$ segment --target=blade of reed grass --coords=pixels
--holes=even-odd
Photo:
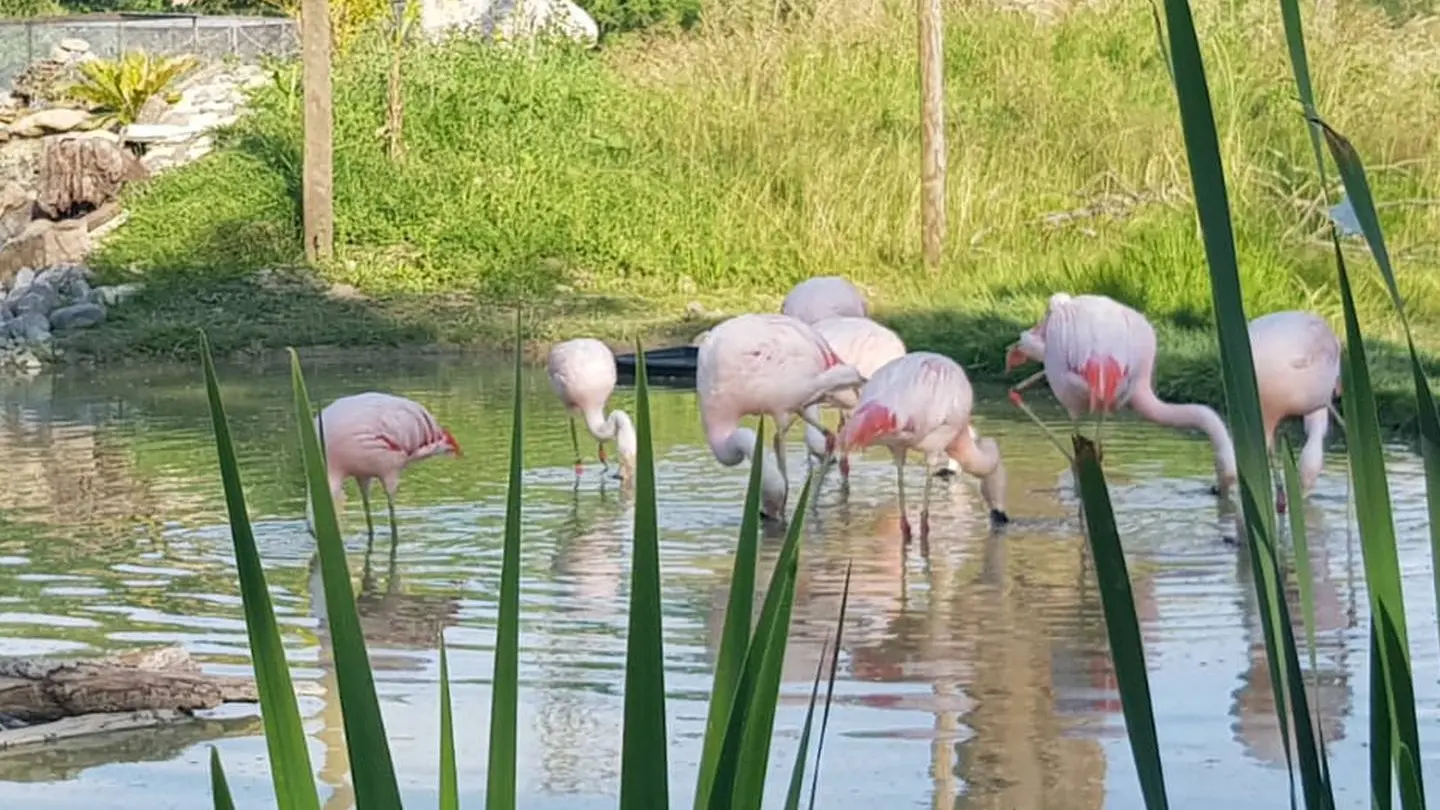
[[[1287,661],[1299,655],[1293,645],[1282,646],[1279,628],[1285,601],[1276,566],[1277,556],[1273,542],[1276,532],[1273,489],[1244,304],[1219,144],[1204,66],[1188,0],[1164,0],[1182,127],[1210,276],[1227,409],[1235,448],[1241,503],[1259,602],[1273,689],[1289,773],[1291,806],[1295,806],[1294,760],[1288,716],[1293,718],[1297,731],[1307,726],[1286,697],[1289,674],[1299,669]],[[1312,808],[1325,807],[1319,763],[1302,755],[1300,764],[1307,805]],[[1300,748],[1314,751],[1313,740]]]
[[[443,630],[439,633],[440,679],[440,738],[439,789],[439,810],[459,810],[458,774],[454,740],[452,709],[448,662]]]
[[[1310,121],[1322,131],[1375,262],[1380,270],[1405,333],[1413,381],[1416,391],[1421,454],[1426,475],[1426,487],[1432,559],[1432,583],[1436,604],[1440,607],[1440,412],[1420,360],[1388,251],[1362,161],[1350,141],[1312,113]],[[1400,625],[1403,639],[1404,626]],[[1338,239],[1336,249],[1339,256]]]
[[[202,361],[220,471],[224,489],[247,630],[278,810],[318,810],[319,804],[304,731],[284,649],[248,516],[238,467],[207,335],[201,330],[200,337]]]
[[[1370,690],[1369,712],[1371,737],[1370,744],[1370,771],[1372,810],[1391,810],[1393,803],[1393,784],[1391,779],[1393,750],[1393,726],[1391,722],[1387,689],[1379,688],[1384,682],[1378,627],[1373,621],[1370,636],[1369,676]]]
[[[838,661],[843,639],[844,619],[848,609],[848,599],[853,562],[851,559],[847,564],[846,575],[842,592],[842,601],[838,618],[834,645],[832,651],[826,696],[819,735],[817,741],[816,762],[812,777],[809,809],[813,810],[818,792],[818,783],[821,763],[823,759],[823,750],[829,715],[834,693],[834,686],[838,668]]]
[[[1318,671],[1317,665],[1312,568],[1309,551],[1307,531],[1301,498],[1303,497],[1293,450],[1288,440],[1281,435],[1276,443],[1276,453],[1283,461],[1283,477],[1287,501],[1290,505],[1289,518],[1292,544],[1294,548],[1296,574],[1301,603],[1308,656],[1311,671]]]
[[[1303,495],[1294,453],[1287,439],[1281,435],[1277,444],[1277,454],[1282,458],[1284,483],[1288,503],[1292,505],[1289,512],[1291,535],[1295,553],[1295,569],[1301,601],[1303,627],[1305,632],[1310,671],[1318,675],[1313,584],[1313,572],[1308,543],[1308,532],[1305,521],[1302,499]],[[1314,715],[1315,733],[1323,792],[1333,807],[1333,789],[1324,737],[1323,718],[1318,711]]]
[[[802,727],[802,733],[798,744],[785,804],[786,810],[799,810],[809,749],[809,745],[816,705],[819,695],[819,689],[831,639],[827,636],[821,651],[812,686],[812,691]]]
[[[624,695],[624,715],[619,807],[634,810],[660,810],[669,806],[667,754],[666,711],[658,520],[648,383],[643,348],[636,342],[636,427],[638,451],[635,467],[635,499],[628,631]]]
[[[510,458],[507,485],[507,498],[493,676],[486,801],[487,810],[515,810],[517,802],[519,596],[523,456],[522,335],[521,311],[517,308]]]
[[[214,810],[235,810],[235,808],[217,749],[212,745],[210,749],[210,772]]]
[[[1402,808],[1423,808],[1423,784],[1417,771],[1409,784],[1402,763],[1421,761],[1400,569],[1389,489],[1368,362],[1343,254],[1336,241],[1335,248],[1347,337],[1342,363],[1342,393],[1357,520],[1360,529],[1362,553],[1373,623],[1381,632],[1378,645],[1383,681],[1371,684],[1372,690],[1383,685],[1390,724],[1393,763],[1399,770]]]
[[[358,614],[349,569],[328,482],[328,475],[319,442],[298,354],[290,349],[295,414],[300,432],[303,457],[315,519],[315,536],[320,560],[325,602],[349,761],[358,765],[351,770],[357,810],[392,810],[402,806],[393,763]]]
[[[1108,490],[1093,442],[1077,433],[1073,436],[1079,492],[1084,508],[1086,534],[1090,544],[1126,727],[1146,807],[1150,810],[1165,810],[1168,806],[1161,759],[1141,635],[1126,563],[1111,505]]]
[[[757,427],[738,545],[735,552],[724,624],[717,658],[696,789],[695,810],[703,810],[707,805],[709,795],[750,637],[754,597],[760,523],[760,505],[764,446],[764,420]]]
[[[816,473],[811,473],[798,499],[792,520],[770,581],[755,632],[746,653],[709,798],[708,810],[758,810],[761,804],[775,709],[778,698],[780,670],[788,638],[789,621],[798,571],[799,538]]]

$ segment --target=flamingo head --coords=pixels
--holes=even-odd
[[[442,435],[441,448],[438,452],[442,454],[451,454],[458,458],[463,456],[461,448],[458,442],[453,435],[448,429],[442,429]]]
[[[615,432],[616,442],[620,457],[621,473],[622,479],[628,480],[632,478],[635,472],[638,449],[638,440],[632,421],[625,412],[617,410],[612,412],[611,419],[615,424]]]
[[[1022,331],[1018,341],[1009,347],[1006,356],[1006,373],[1031,361],[1043,362],[1045,349],[1044,338],[1037,332],[1038,328]]]

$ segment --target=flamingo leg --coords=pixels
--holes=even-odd
[[[582,458],[579,449],[577,428],[573,414],[569,419],[569,428],[575,460],[574,465],[575,471],[577,475],[583,472]]]
[[[368,540],[367,548],[372,545],[375,537],[371,504],[369,495],[370,485],[370,479],[366,478],[358,481],[362,504],[364,511],[366,520]]]
[[[395,547],[398,543],[398,530],[393,493],[388,486],[385,490],[390,521],[392,548],[392,556],[394,555]]]
[[[849,451],[842,453],[839,463],[839,468],[841,473],[842,479],[848,480],[850,472]],[[839,416],[839,421],[837,430],[843,430],[847,420],[847,416],[846,412],[842,410]]]
[[[788,483],[788,474],[784,444],[784,435],[789,426],[789,421],[782,423],[776,419],[776,429],[772,441],[772,450],[783,479]]]
[[[1044,377],[1045,372],[1040,371],[1010,389],[1009,399],[1026,414],[1047,436],[1067,460],[1070,460],[1073,466],[1074,459],[1071,453],[1060,439],[1030,408],[1024,401],[1020,392]]]
[[[928,540],[930,528],[929,515],[933,476],[926,474],[922,491],[922,508],[920,518],[920,538],[923,555],[928,557]]]
[[[602,465],[602,474],[608,471],[608,462],[603,442],[597,442],[597,452],[598,458]]]
[[[899,500],[901,533],[903,542],[908,546],[912,538],[912,529],[908,519],[905,496],[904,472],[905,460],[905,451],[899,449],[894,453],[897,476],[897,488]]]

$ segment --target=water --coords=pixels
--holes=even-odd
[[[977,423],[1003,447],[1013,525],[993,536],[972,480],[937,481],[930,561],[900,549],[893,470],[882,450],[856,459],[848,494],[831,471],[809,519],[772,769],[771,801],[780,799],[821,648],[833,626],[847,559],[856,566],[818,802],[822,807],[1135,808],[1142,806],[1107,657],[1101,614],[1059,453],[992,391]],[[0,399],[0,655],[89,654],[178,642],[217,674],[248,674],[248,650],[200,372],[155,366],[3,383]],[[504,362],[416,359],[367,367],[335,361],[306,366],[315,401],[374,387],[424,400],[466,449],[464,459],[436,459],[408,470],[398,496],[401,540],[392,563],[384,530],[367,558],[362,517],[355,497],[343,518],[393,754],[408,805],[434,806],[438,776],[437,627],[448,628],[463,801],[478,807],[483,791],[512,383]],[[1208,488],[1209,448],[1199,440],[1133,420],[1107,432],[1107,470],[1134,577],[1171,799],[1243,808],[1283,806],[1288,790],[1246,555],[1221,539],[1224,521]],[[618,778],[631,510],[616,482],[602,480],[590,441],[581,446],[591,461],[577,488],[565,420],[540,371],[527,372],[519,784],[525,808],[613,808]],[[654,396],[672,790],[677,807],[689,804],[747,470],[718,466],[702,441],[692,391],[660,390]],[[287,371],[283,366],[231,366],[220,369],[252,518],[297,682],[314,692],[301,700],[326,810],[352,807],[334,679],[322,654]],[[274,807],[255,708],[234,705],[183,728],[132,732],[54,748],[0,752],[0,804],[54,808],[190,808],[208,806],[207,745],[219,747],[240,807]],[[1366,600],[1359,544],[1347,534],[1343,459],[1332,454],[1306,514],[1316,558],[1321,710],[1341,807],[1368,807]],[[1398,450],[1389,456],[1410,622],[1426,777],[1437,778],[1437,655],[1420,463]],[[790,441],[791,473],[805,469],[798,428]],[[912,463],[907,489],[918,499],[921,471]],[[615,402],[633,412],[633,390],[621,389]],[[762,585],[779,543],[767,542]]]

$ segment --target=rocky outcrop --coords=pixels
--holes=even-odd
[[[598,25],[586,11],[570,0],[421,0],[421,28],[432,38],[452,33],[475,34],[504,41],[522,40],[545,34],[552,34],[578,41],[594,43],[599,39]]]
[[[92,327],[103,322],[109,310],[140,289],[134,284],[92,288],[93,275],[82,265],[70,265],[37,272],[28,268],[18,271],[10,285],[0,285],[0,369],[32,373],[38,372],[47,360],[54,358],[53,338],[59,333]]]
[[[267,81],[263,68],[253,65],[232,66],[216,66],[198,73],[183,85],[175,104],[151,107],[142,118],[150,121],[132,124],[120,131],[122,139],[142,151],[141,162],[150,173],[158,173],[198,159],[213,150],[212,130],[233,124],[243,112],[246,91]]]

